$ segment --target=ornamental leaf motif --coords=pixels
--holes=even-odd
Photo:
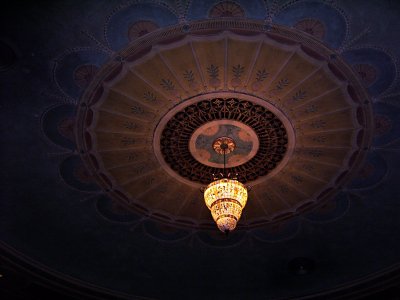
[[[151,168],[147,165],[139,165],[132,169],[132,173],[137,174],[135,175],[140,175],[144,173],[146,171],[150,169]]]
[[[284,194],[287,194],[289,191],[288,187],[284,185],[282,185],[279,187],[280,191]]]
[[[233,66],[232,70],[235,78],[239,79],[243,73],[244,71],[244,66],[242,66],[239,64],[235,66]]]
[[[193,83],[194,81],[194,74],[192,70],[186,70],[183,74],[184,78],[190,83]]]
[[[128,161],[132,161],[136,159],[137,155],[133,153],[130,153],[128,156]]]
[[[210,78],[215,79],[217,79],[219,75],[219,67],[212,64],[208,67],[207,66],[207,71],[210,77]]]
[[[150,102],[156,102],[157,100],[157,99],[153,92],[148,91],[143,94],[144,99]]]
[[[152,186],[155,181],[156,183],[156,179],[153,177],[147,179],[145,180],[145,184],[148,188],[148,186]]]
[[[162,79],[160,84],[165,90],[170,91],[175,89],[175,87],[173,83],[170,79]]]
[[[132,130],[137,128],[137,125],[136,124],[132,122],[127,121],[125,122],[124,123],[124,127],[128,129],[131,129]]]
[[[303,182],[303,178],[301,176],[297,175],[292,175],[291,177],[292,181],[296,183],[297,184],[301,184],[299,183]]]
[[[312,140],[317,143],[323,143],[321,144],[325,143],[327,138],[325,137],[327,136],[315,136],[317,137],[313,137]]]
[[[124,146],[133,145],[135,144],[135,139],[133,138],[123,137],[121,141],[121,142]]]
[[[317,111],[318,109],[316,105],[312,104],[313,105],[309,105],[305,110],[306,113],[313,113]]]
[[[131,112],[135,114],[142,114],[144,111],[142,107],[135,105],[131,107]]]
[[[281,90],[285,87],[289,85],[289,80],[286,78],[279,80],[276,86],[276,90]]]
[[[267,77],[269,73],[267,72],[265,68],[261,70],[259,70],[257,71],[256,76],[256,81],[260,82],[264,81]]]
[[[323,153],[323,151],[319,149],[312,149],[308,151],[308,154],[315,158],[316,158],[320,157]]]
[[[296,102],[305,98],[306,94],[306,92],[301,90],[298,91],[293,95],[292,100]]]
[[[324,128],[326,126],[326,122],[323,120],[317,120],[312,122],[310,123],[312,124],[310,124],[312,128],[317,128],[315,129]]]

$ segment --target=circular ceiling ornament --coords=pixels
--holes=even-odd
[[[259,177],[267,175],[271,171],[281,162],[287,150],[288,140],[286,129],[280,120],[264,106],[258,105],[246,100],[240,100],[236,98],[218,98],[209,100],[203,100],[190,105],[179,111],[169,120],[161,132],[160,141],[160,149],[163,160],[173,170],[181,176],[190,180],[204,184],[209,183],[222,168],[220,155],[211,156],[212,151],[207,151],[210,155],[209,163],[203,164],[189,153],[199,153],[194,156],[202,156],[206,147],[212,147],[212,141],[205,136],[198,136],[197,128],[205,126],[210,129],[217,120],[233,120],[244,124],[251,132],[255,132],[257,136],[254,143],[258,142],[258,148],[249,160],[242,164],[232,163],[228,165],[227,172],[233,174],[238,174],[238,180],[243,183],[253,181]],[[245,155],[252,154],[252,142],[243,141],[240,145]],[[235,128],[223,127],[229,138],[235,138]],[[227,156],[228,161],[235,161],[235,157],[228,151]],[[197,132],[194,137],[195,142],[190,141],[195,131]],[[154,141],[158,140],[158,129],[156,129],[156,136]],[[157,142],[154,150],[158,150]],[[219,136],[221,129],[216,132]],[[218,167],[209,167],[214,164]]]
[[[236,143],[235,142],[232,138],[224,136],[218,138],[213,142],[212,146],[214,150],[217,154],[223,155],[231,153],[236,147]]]
[[[255,131],[250,127],[241,122],[227,119],[208,122],[195,130],[190,139],[189,144],[189,150],[192,156],[199,162],[205,165],[217,168],[223,168],[223,159],[220,155],[215,155],[215,148],[210,147],[213,143],[214,140],[221,136],[229,137],[235,140],[235,153],[227,156],[226,165],[228,167],[235,167],[243,164],[252,159],[257,152],[259,147],[259,140]]]
[[[127,209],[131,209],[174,226],[214,228],[208,209],[204,209],[199,187],[211,181],[213,171],[220,170],[221,161],[211,160],[212,142],[221,135],[235,139],[236,149],[226,157],[232,173],[238,173],[240,182],[248,182],[253,186],[243,219],[237,228],[249,228],[282,221],[321,205],[337,193],[341,186],[350,180],[363,162],[372,137],[371,104],[369,97],[358,76],[336,53],[312,37],[297,30],[275,25],[266,34],[263,22],[228,19],[214,19],[178,25],[148,33],[118,53],[115,60],[111,60],[98,71],[82,97],[78,113],[77,140],[79,149],[88,169],[107,193]],[[242,146],[241,159],[228,161]],[[201,138],[210,140],[208,150],[201,146]]]
[[[354,65],[354,67],[355,70],[359,75],[361,79],[365,84],[368,87],[372,85],[376,80],[377,76],[377,71],[372,65],[368,64],[358,64]]]
[[[151,21],[147,20],[141,20],[132,24],[129,28],[128,33],[128,37],[130,41],[134,41],[136,39],[153,31],[158,29],[159,27],[157,24]]]
[[[210,18],[244,18],[245,16],[245,12],[243,8],[238,4],[232,1],[223,1],[217,4],[210,10],[209,15]]]
[[[94,65],[81,65],[74,71],[73,78],[75,83],[78,87],[83,89],[87,87],[88,86],[98,70],[98,67]]]

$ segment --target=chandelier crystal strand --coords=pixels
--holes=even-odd
[[[214,143],[214,145],[218,144],[217,150],[214,146],[214,148],[216,152],[224,155],[224,164],[223,175],[221,179],[211,182],[204,191],[204,197],[207,207],[210,209],[212,216],[218,227],[223,232],[228,232],[234,230],[241,216],[242,211],[246,204],[248,196],[247,188],[237,180],[228,178],[229,177],[225,172],[225,162],[226,148],[229,152],[233,151],[234,146],[229,150],[228,146],[230,142],[234,143],[232,139],[225,137],[217,139]]]

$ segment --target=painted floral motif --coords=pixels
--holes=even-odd
[[[189,84],[190,88],[194,90],[197,90],[198,86],[198,82],[195,80],[195,76],[193,71],[191,70],[185,70],[183,73],[184,78],[186,79]]]
[[[269,74],[264,67],[263,69],[259,69],[256,74],[256,80],[254,83],[253,81],[252,88],[255,92],[256,91],[260,89],[262,84],[261,83],[267,78]]]
[[[280,80],[279,81],[276,86],[276,90],[280,91],[284,89],[283,88],[289,85],[289,80],[286,78],[284,78]]]
[[[234,125],[226,124],[224,125],[218,125],[208,128],[196,138],[195,145],[196,151],[200,154],[194,158],[198,159],[202,158],[205,160],[199,162],[205,163],[204,161],[220,164],[222,164],[222,155],[223,153],[221,149],[218,155],[218,148],[211,149],[209,146],[221,136],[230,137],[234,140],[235,153],[231,153],[227,151],[227,164],[236,165],[245,161],[253,148],[253,143],[249,134],[244,129]]]
[[[124,127],[127,129],[133,130],[137,128],[137,125],[133,122],[129,121],[125,121],[127,122],[124,122]]]
[[[313,137],[312,140],[313,141],[317,143],[321,143],[322,144],[326,142],[327,138],[324,136],[315,136],[317,137]]]
[[[295,103],[296,102],[305,98],[306,94],[306,92],[301,90],[297,91],[293,96],[292,99]]]
[[[165,90],[170,91],[174,90],[175,88],[174,84],[173,83],[170,79],[162,79],[160,84]]]
[[[320,21],[315,19],[313,19],[307,18],[309,19],[305,19],[301,20],[294,25],[295,28],[302,31],[307,33],[317,38],[322,39],[324,38],[325,34],[325,28],[324,24]]]
[[[151,21],[143,20],[135,22],[131,25],[128,31],[128,37],[130,41],[132,41],[159,28],[159,26],[155,23]]]
[[[194,81],[194,74],[192,70],[186,70],[184,73],[184,77],[189,83],[193,83]]]
[[[207,72],[209,75],[210,79],[209,81],[210,85],[216,88],[218,87],[220,83],[219,76],[219,67],[215,65],[211,64],[208,68],[207,66]]]
[[[256,80],[257,82],[261,82],[265,80],[267,77],[269,73],[267,72],[265,68],[263,69],[261,71],[261,69],[257,71],[256,76]]]
[[[155,93],[151,92],[148,91],[144,93],[143,96],[144,99],[149,102],[157,102],[157,97],[153,94]]]
[[[134,138],[132,138],[124,137],[121,141],[121,142],[123,146],[127,146],[134,145],[136,142]]]
[[[78,87],[83,89],[87,87],[90,83],[94,77],[98,70],[97,66],[93,65],[80,65],[75,71],[73,75],[74,81],[75,83]]]
[[[297,184],[299,184],[303,182],[304,181],[302,177],[298,175],[293,175],[290,177],[293,182]]]
[[[308,151],[308,154],[313,157],[316,158],[320,157],[323,153],[323,151],[319,149],[312,149]]]
[[[305,110],[306,113],[313,113],[318,111],[318,107],[316,105],[312,104],[308,106],[307,106]]]
[[[316,120],[312,122],[310,123],[312,124],[310,124],[312,128],[318,129],[323,128],[326,126],[326,122],[323,120]]]
[[[244,66],[242,66],[239,64],[235,66],[233,66],[232,71],[234,75],[235,78],[240,78],[244,71]]]
[[[358,73],[361,79],[366,86],[369,86],[373,84],[377,77],[377,72],[375,68],[372,65],[368,64],[357,64],[353,66],[354,70]]]
[[[209,73],[210,78],[214,79],[218,78],[219,74],[219,67],[212,64],[207,68],[208,75]]]
[[[245,17],[245,13],[242,7],[238,4],[232,1],[224,1],[217,4],[210,10],[209,17],[214,18],[223,17],[227,17],[240,18]]]
[[[134,114],[138,114],[139,115],[143,113],[144,112],[143,108],[137,105],[133,105],[131,108],[131,112]]]
[[[232,72],[234,77],[231,81],[232,86],[235,87],[239,86],[241,83],[241,77],[244,72],[245,68],[239,64],[234,66],[233,65]]]

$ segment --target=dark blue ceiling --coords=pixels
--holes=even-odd
[[[218,1],[155,1],[54,1],[18,2],[2,11],[0,41],[0,76],[1,166],[0,235],[1,241],[42,268],[46,268],[62,277],[71,278],[130,297],[135,295],[153,298],[182,298],[199,299],[217,294],[219,300],[227,293],[234,299],[281,299],[327,291],[362,280],[374,274],[383,274],[400,263],[400,87],[398,79],[400,50],[400,3],[396,1],[235,1],[244,11],[247,18],[291,26],[305,19],[318,20],[324,24],[325,32],[323,42],[338,53],[352,66],[362,65],[360,75],[372,98],[375,123],[374,137],[365,165],[357,176],[326,207],[297,217],[284,224],[237,232],[225,238],[219,232],[173,228],[125,211],[111,200],[93,181],[81,163],[71,132],[79,99],[84,89],[77,84],[75,71],[82,66],[100,66],[109,60],[111,55],[129,43],[127,32],[129,25],[140,20],[149,20],[161,27],[208,18],[210,10]],[[299,256],[313,261],[316,267],[300,277],[289,270],[288,264]]]

